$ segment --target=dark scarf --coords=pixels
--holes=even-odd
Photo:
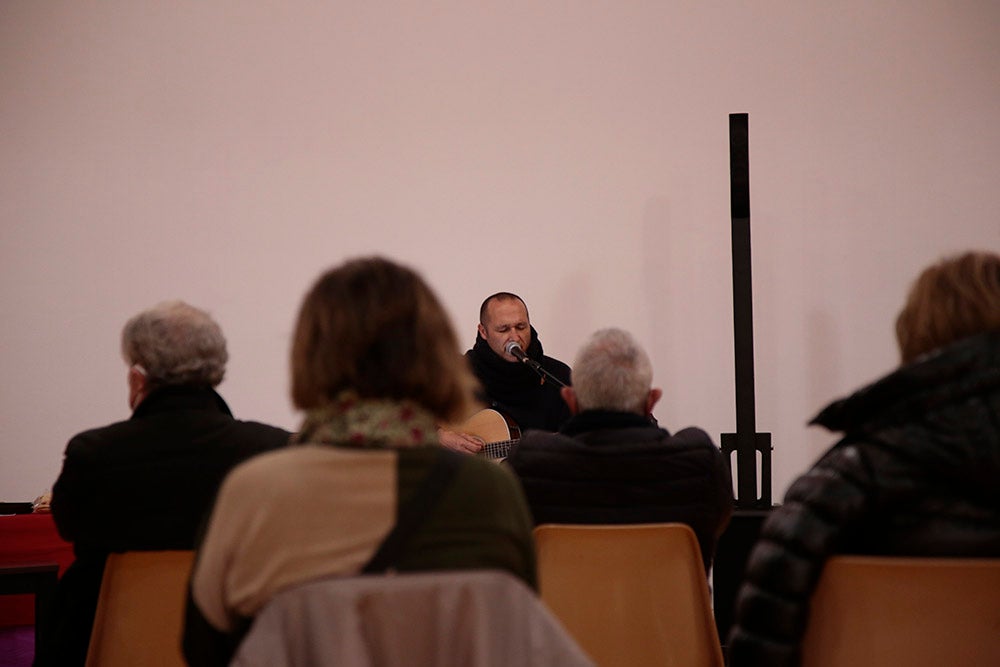
[[[575,415],[561,428],[560,432],[572,437],[584,433],[600,430],[617,430],[629,428],[657,428],[658,426],[650,417],[633,413],[595,409],[582,411]]]
[[[502,402],[518,402],[518,398],[524,393],[526,386],[542,385],[541,379],[535,371],[525,364],[507,361],[492,350],[486,340],[477,334],[476,341],[472,349],[467,355],[474,373],[489,390],[492,398]],[[534,328],[531,326],[531,340],[525,355],[546,367],[542,345]]]

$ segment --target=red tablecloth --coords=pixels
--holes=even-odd
[[[58,563],[60,576],[74,559],[71,545],[60,538],[55,527],[51,514],[47,513],[0,516],[0,565],[23,565],[43,563]],[[34,621],[34,603],[32,595],[0,595],[0,627],[23,625],[32,625]]]

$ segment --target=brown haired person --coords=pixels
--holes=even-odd
[[[783,503],[767,520],[748,562],[745,580],[737,599],[736,624],[729,638],[731,665],[798,665],[799,647],[806,625],[810,597],[826,558],[836,553],[941,557],[949,556],[1000,557],[1000,373],[1000,256],[993,253],[971,252],[939,262],[925,270],[915,282],[895,325],[902,364],[896,371],[824,409],[812,422],[843,433],[843,438],[789,488]]]
[[[452,327],[436,296],[415,272],[383,258],[351,260],[321,276],[306,296],[300,310],[291,350],[292,400],[305,416],[291,448],[260,457],[235,469],[222,486],[196,557],[184,643],[189,664],[226,664],[252,618],[275,593],[290,586],[330,576],[383,571],[389,567],[399,571],[490,568],[504,570],[535,586],[535,569],[531,519],[524,496],[513,473],[482,458],[462,456],[439,446],[435,426],[467,413],[474,382],[460,354]],[[430,488],[438,492],[413,532],[387,562],[380,547],[397,522]]]

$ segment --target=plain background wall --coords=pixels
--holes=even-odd
[[[610,324],[630,329],[648,346],[665,397],[656,415],[671,430],[697,423],[716,437],[734,428],[727,114],[749,112],[758,429],[773,433],[775,497],[834,440],[805,424],[824,404],[888,371],[897,364],[892,325],[911,279],[938,256],[968,248],[1000,249],[997,160],[1000,150],[1000,5],[994,2],[524,2],[80,2],[7,1],[0,4],[0,328],[0,500],[29,500],[52,486],[66,441],[76,432],[127,417],[125,370],[118,351],[120,328],[130,315],[165,298],[183,298],[214,313],[228,336],[232,363],[220,390],[237,415],[295,428],[298,419],[286,395],[289,336],[301,296],[321,271],[348,257],[379,252],[421,269],[446,304],[465,345],[473,344],[479,302],[501,288],[523,294],[547,352],[568,361],[588,332]]]

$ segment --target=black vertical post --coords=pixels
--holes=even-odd
[[[770,433],[757,433],[755,421],[753,331],[750,225],[748,114],[729,114],[730,143],[730,171],[732,238],[732,261],[736,406],[736,433],[722,433],[722,448],[731,466],[732,451],[736,451],[737,508],[744,509],[770,508],[771,504]],[[759,489],[757,477],[757,452],[761,453],[761,476]]]
[[[771,505],[771,433],[757,433],[755,419],[752,295],[750,224],[748,114],[731,114],[729,118],[733,293],[736,411],[736,433],[723,433],[721,439],[722,449],[737,481],[736,509],[728,527],[719,540],[713,570],[713,608],[724,654],[728,653],[726,640],[733,621],[738,588],[742,580],[747,560]],[[761,476],[758,488],[757,471],[757,456],[759,452]],[[736,453],[736,471],[732,470],[733,451]]]

